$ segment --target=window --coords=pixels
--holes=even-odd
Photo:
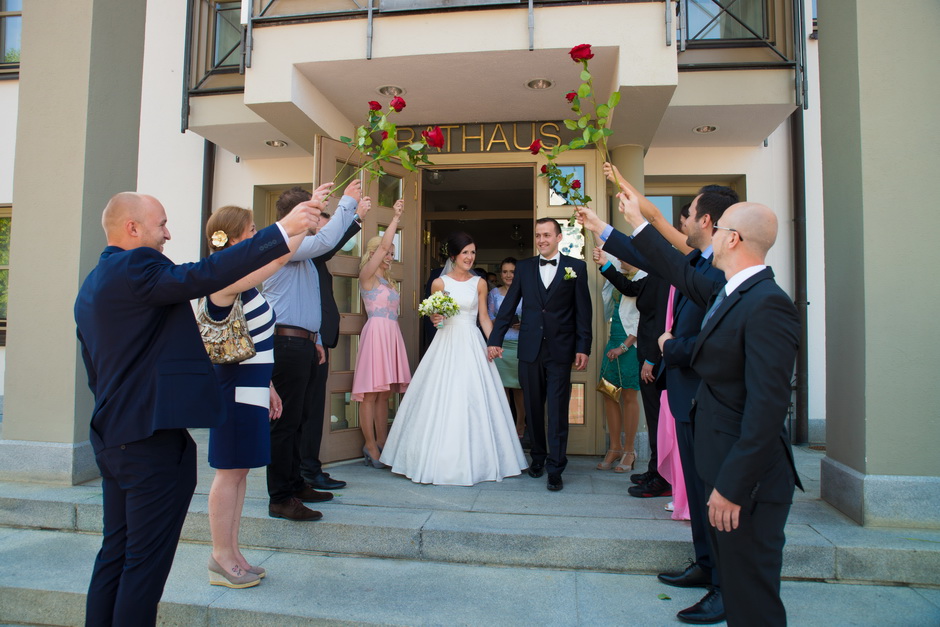
[[[769,38],[769,31],[767,15],[767,0],[737,0],[733,2],[726,2],[722,0],[687,0],[688,41],[765,40]]]
[[[22,14],[22,0],[0,0],[0,73],[12,73],[17,72],[20,61]]]
[[[234,66],[240,65],[240,57],[238,53],[242,36],[242,28],[240,21],[241,2],[222,2],[216,3],[215,24],[215,35],[213,59],[213,65],[217,67]]]

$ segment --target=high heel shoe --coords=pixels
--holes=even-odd
[[[247,572],[256,575],[259,579],[263,579],[266,575],[266,571],[263,567],[257,566],[253,566],[249,565]]]
[[[220,566],[214,558],[210,556],[208,562],[209,579],[210,585],[217,585],[235,589],[239,589],[251,587],[259,585],[260,581],[259,575],[244,571],[240,568],[236,569],[243,574],[237,575],[229,573]]]
[[[633,469],[635,463],[636,457],[635,451],[629,451],[624,453],[619,462],[614,468],[614,472],[619,473],[624,473]]]
[[[618,459],[624,452],[623,450],[619,450],[609,449],[606,454],[603,462],[597,464],[596,469],[601,470],[610,470]],[[614,457],[609,462],[608,460],[612,456]]]
[[[376,459],[373,459],[368,451],[367,447],[364,445],[362,450],[364,457],[364,466],[370,466],[381,469],[386,467],[386,465]]]

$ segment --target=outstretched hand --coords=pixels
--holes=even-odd
[[[576,207],[577,218],[577,222],[585,227],[599,236],[601,236],[607,225],[600,219],[594,211],[587,207],[583,206]]]
[[[372,207],[372,201],[370,197],[367,196],[362,198],[359,202],[357,207],[356,212],[360,219],[364,219]]]
[[[404,208],[404,199],[398,199],[393,206],[394,214],[396,218],[400,218],[402,216]]]
[[[627,189],[616,195],[620,200],[619,208],[627,221],[635,228],[647,221],[640,211],[638,196],[631,190]]]
[[[361,197],[361,181],[357,178],[348,185],[344,191],[344,195],[350,197],[359,202]]]
[[[317,187],[314,191],[311,199],[321,203],[325,203],[326,199],[329,195],[334,184],[333,182],[327,182]]]
[[[600,247],[594,246],[592,257],[594,262],[599,266],[603,266],[607,260],[606,255]]]
[[[323,203],[312,198],[311,200],[300,203],[294,207],[288,215],[278,221],[290,237],[306,233],[317,227],[321,210],[324,208]]]

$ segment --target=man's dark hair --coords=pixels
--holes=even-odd
[[[561,234],[561,229],[560,225],[556,219],[548,217],[544,217],[546,218],[541,218],[536,221],[536,224],[553,223],[555,227],[556,234]]]
[[[312,196],[310,192],[298,186],[295,186],[283,192],[278,199],[276,203],[276,208],[277,218],[280,219],[288,215],[293,208],[298,204],[310,200]]]
[[[712,224],[716,223],[727,208],[739,202],[738,194],[730,188],[718,185],[706,185],[699,190],[699,198],[697,204],[696,215],[692,218],[697,220],[706,214],[711,217]]]

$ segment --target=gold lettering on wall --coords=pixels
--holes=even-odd
[[[480,135],[468,135],[467,129],[467,125],[463,125],[461,128],[462,132],[462,152],[467,152],[467,140],[479,140],[480,144],[480,148],[479,152],[485,152],[483,147],[484,135],[484,124],[479,124],[480,131]]]
[[[510,122],[459,124],[440,125],[445,141],[443,148],[435,150],[433,154],[452,153],[510,153],[520,151],[528,151],[532,142],[537,139],[541,141],[544,147],[549,149],[580,136],[580,129],[576,132],[570,131],[558,122]],[[421,131],[433,129],[433,125],[412,127],[402,126],[397,129],[396,141],[401,146],[414,142],[420,135]]]
[[[531,128],[528,142],[521,146],[519,145],[517,137],[518,130],[519,124],[513,124],[513,144],[517,150],[527,150],[535,138],[535,122],[531,123]]]
[[[507,139],[502,129],[502,124],[497,123],[494,128],[489,141],[486,147],[486,152],[491,152],[494,143],[501,143],[505,145],[507,152],[511,150]],[[501,139],[496,139],[498,133]]]

